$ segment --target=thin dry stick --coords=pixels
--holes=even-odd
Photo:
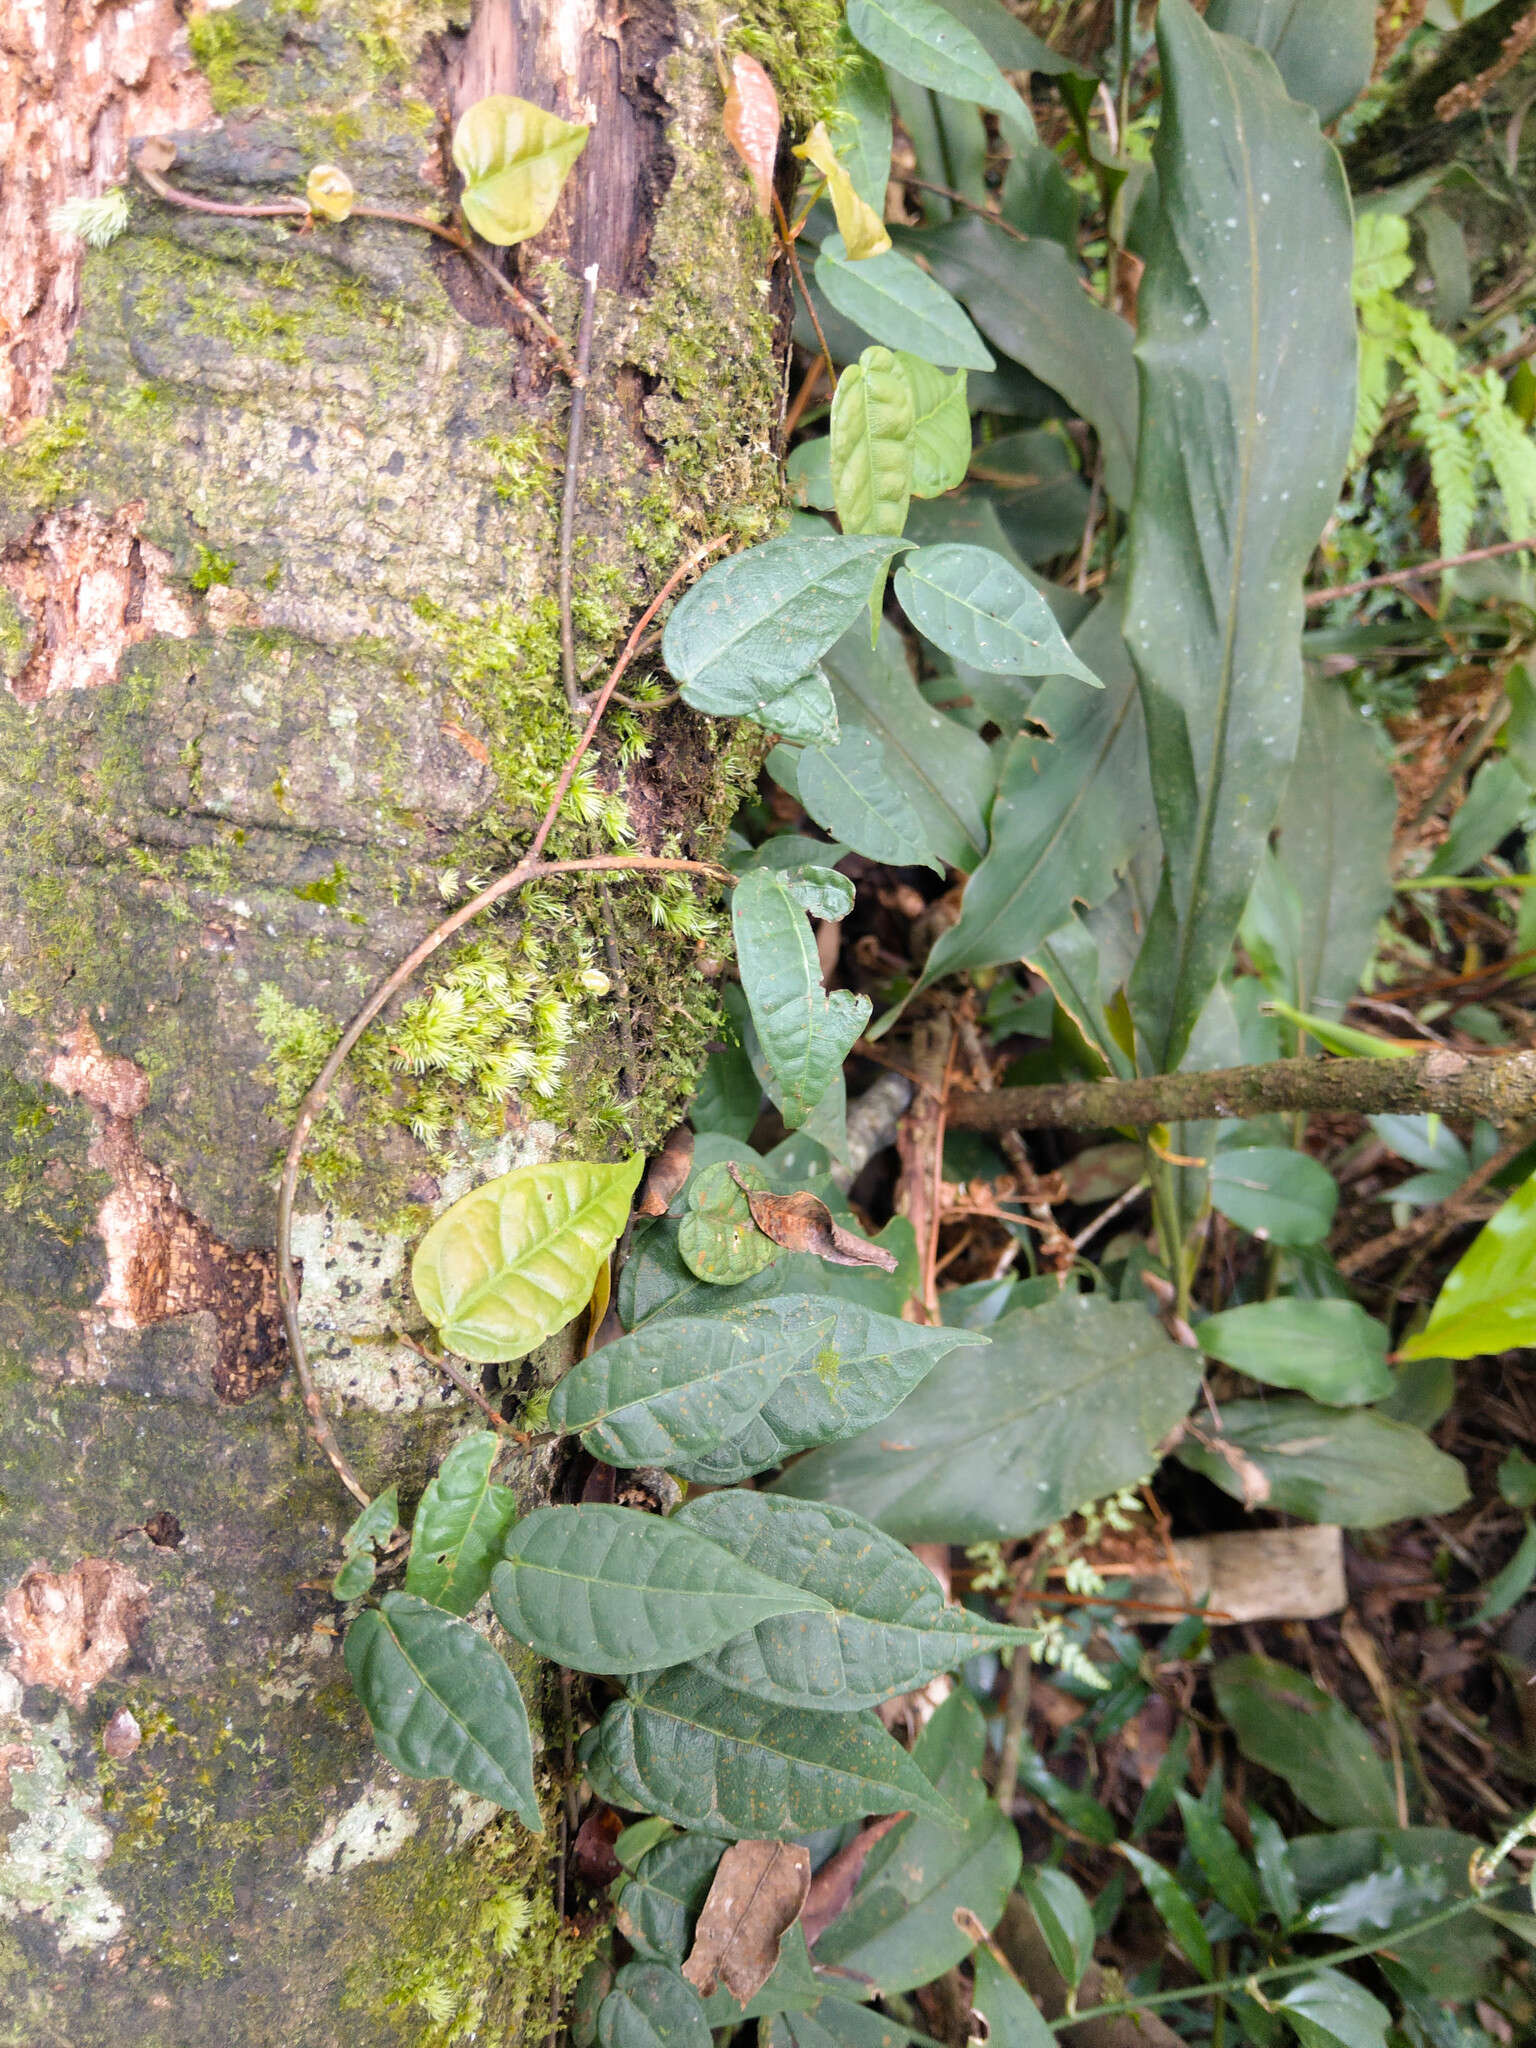
[[[824,357],[817,356],[804,377],[786,413],[782,433],[786,442],[793,433],[810,402],[821,380],[825,367]]]
[[[562,680],[568,705],[573,715],[580,716],[579,676],[577,671],[572,610],[574,533],[599,266],[595,262],[583,271],[585,290],[578,327],[576,369],[571,392],[559,533],[558,586]]]
[[[462,1372],[451,1357],[434,1353],[411,1333],[401,1330],[393,1334],[436,1370],[440,1371],[463,1396],[480,1408],[496,1431],[522,1442],[528,1441],[527,1433],[518,1430],[506,1420],[468,1376]]]
[[[998,228],[1008,236],[1022,243],[1028,243],[1037,238],[1020,229],[987,206],[950,187],[903,173],[899,177],[899,182],[920,190],[930,191],[974,212]]]
[[[781,202],[775,192],[773,199],[774,210],[784,249],[819,346],[830,386],[835,386],[837,380],[832,355],[799,263],[794,238]]]
[[[1337,599],[1353,596],[1377,588],[1409,584],[1421,578],[1435,576],[1452,569],[1520,552],[1536,550],[1536,535],[1522,539],[1503,542],[1451,556],[1438,558],[1409,568],[1379,574],[1347,584],[1307,593],[1305,601],[1307,608],[1311,609]]]
[[[534,879],[575,872],[692,872],[706,874],[728,885],[736,878],[709,863],[648,856],[604,856],[550,863],[539,860],[582,758],[594,738],[611,696],[633,659],[643,633],[667,599],[694,569],[728,542],[729,536],[717,536],[696,549],[672,574],[638,620],[594,704],[588,722],[562,770],[547,809],[522,860],[434,928],[375,988],[347,1026],[301,1104],[286,1154],[278,1195],[277,1250],[279,1297],[289,1349],[313,1435],[348,1490],[363,1504],[370,1498],[336,1441],[313,1378],[298,1319],[299,1292],[291,1252],[292,1216],[303,1150],[339,1070],[372,1021],[441,945],[486,908]]]

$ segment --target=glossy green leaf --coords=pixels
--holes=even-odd
[[[974,1960],[973,2012],[988,2021],[988,2041],[1009,2044],[1009,2048],[1054,2048],[1057,2038],[1027,1991],[995,1960],[989,1949],[978,1947]]]
[[[404,1590],[458,1615],[466,1615],[489,1586],[492,1566],[501,1554],[502,1540],[517,1518],[517,1499],[507,1487],[494,1483],[490,1476],[501,1445],[494,1431],[474,1431],[454,1445],[422,1495],[414,1520]]]
[[[785,1584],[677,1521],[620,1506],[589,1504],[540,1508],[524,1518],[508,1536],[505,1557],[492,1576],[492,1604],[508,1633],[565,1668],[601,1674],[651,1671],[699,1658],[769,1616],[828,1609],[820,1595]]]
[[[1306,1675],[1268,1657],[1247,1655],[1220,1659],[1211,1670],[1218,1710],[1247,1759],[1275,1773],[1310,1812],[1334,1827],[1392,1827],[1397,1816],[1390,1775],[1366,1729],[1354,1716]]]
[[[1256,1876],[1230,1830],[1211,1807],[1178,1788],[1174,1794],[1183,1819],[1186,1839],[1217,1900],[1247,1926],[1256,1926],[1263,1913],[1263,1902]]]
[[[596,1750],[608,1785],[631,1807],[656,1812],[683,1825],[734,1838],[788,1838],[871,1814],[911,1809],[950,1823],[954,1816],[916,1763],[872,1716],[829,1715],[772,1707],[719,1687],[699,1672],[686,1669],[662,1673],[608,1708],[600,1725]]]
[[[713,1286],[734,1286],[753,1277],[780,1257],[780,1247],[756,1227],[751,1215],[747,1190],[766,1190],[771,1184],[758,1166],[721,1161],[696,1174],[689,1184],[687,1213],[682,1218],[676,1243],[683,1264],[697,1277]]]
[[[1264,1506],[1314,1522],[1364,1529],[1409,1518],[1448,1513],[1467,1498],[1465,1474],[1457,1461],[1439,1450],[1423,1432],[1370,1409],[1328,1409],[1299,1396],[1222,1403],[1222,1437],[1259,1472],[1268,1488]],[[1224,1456],[1191,1440],[1180,1445],[1176,1455],[1234,1497],[1244,1498],[1243,1477]]]
[[[477,1796],[514,1811],[531,1831],[543,1831],[532,1779],[532,1747],[526,1709],[508,1666],[474,1628],[408,1593],[388,1593],[379,1607],[363,1612],[346,1632],[345,1663],[381,1751],[398,1769],[416,1778],[447,1778]]]
[[[828,652],[825,665],[841,715],[850,728],[861,728],[877,741],[882,771],[918,817],[923,845],[948,864],[969,871],[988,844],[987,816],[996,777],[990,750],[974,733],[929,707],[915,684],[906,648],[896,627],[883,619],[874,648],[862,627],[851,630]],[[820,769],[811,771],[812,791],[821,792]],[[910,840],[899,857],[904,862],[911,858]]]
[[[814,864],[779,870],[789,891],[801,908],[816,919],[836,922],[847,916],[853,907],[855,899],[854,884],[834,870]]]
[[[770,1079],[770,1090],[791,1130],[807,1120],[841,1071],[843,1061],[869,1018],[870,998],[843,989],[829,993],[823,988],[819,956],[806,915],[778,874],[758,868],[741,879],[732,898],[732,924],[741,979]],[[857,843],[845,830],[838,835]]]
[[[830,420],[830,467],[835,507],[844,533],[901,535],[912,490],[915,402],[913,388],[896,356],[887,348],[875,346],[864,350],[859,360],[843,369],[834,392]]]
[[[1201,1978],[1210,1979],[1216,1974],[1209,1938],[1191,1900],[1173,1876],[1151,1856],[1129,1844],[1120,1844],[1120,1852],[1140,1876],[1153,1903],[1179,1950]]]
[[[1029,1906],[1049,1950],[1056,1969],[1070,1988],[1080,1984],[1092,1960],[1095,1931],[1091,1908],[1080,1888],[1065,1872],[1047,1865],[1030,1865],[1021,1872],[1018,1888]]]
[[[697,1990],[676,1970],[655,1962],[641,1960],[627,1964],[617,1974],[613,1987],[598,2012],[597,2029],[600,2048],[710,2048],[711,2034]]]
[[[349,1555],[333,1578],[331,1588],[333,1597],[339,1602],[346,1603],[361,1598],[373,1585],[377,1571],[376,1559],[370,1550],[362,1549]]]
[[[338,1601],[347,1602],[361,1597],[373,1584],[377,1569],[374,1552],[383,1550],[393,1535],[398,1522],[398,1486],[392,1485],[365,1506],[344,1534],[342,1541],[344,1563],[332,1582],[332,1594]]]
[[[1435,850],[1427,871],[1439,878],[1465,874],[1488,856],[1529,815],[1533,787],[1522,766],[1507,754],[1486,759],[1478,769],[1463,801],[1453,818],[1446,838]]]
[[[985,106],[1010,117],[1032,135],[1033,119],[980,40],[949,11],[930,0],[849,0],[846,23],[855,40],[901,75],[944,95]]]
[[[866,858],[893,865],[925,865],[938,871],[941,865],[930,846],[924,824],[905,789],[892,777],[880,739],[844,714],[842,735],[836,747],[807,749],[798,759],[797,782],[800,801],[813,820]]]
[[[1098,688],[1099,681],[1069,646],[1044,598],[1019,570],[991,550],[954,544],[920,549],[897,571],[896,595],[908,617],[924,636],[958,661],[988,673],[1019,675],[1069,675]]]
[[[465,185],[460,198],[466,220],[481,238],[498,246],[512,246],[539,232],[550,216],[589,132],[586,125],[571,122],[512,95],[496,94],[475,102],[460,118],[454,130],[452,154]]]
[[[1426,1327],[1408,1339],[1398,1354],[1405,1359],[1435,1356],[1462,1358],[1536,1344],[1536,1178],[1534,1174],[1506,1201],[1483,1228],[1443,1282]]]
[[[598,1271],[622,1233],[645,1162],[643,1153],[616,1164],[576,1162],[520,1167],[469,1192],[437,1219],[419,1246],[412,1264],[412,1287],[421,1309],[452,1351],[477,1363],[512,1361],[524,1356],[575,1317],[589,1302]]]
[[[815,282],[831,306],[875,341],[890,349],[900,349],[942,369],[991,370],[995,361],[963,309],[943,286],[913,261],[894,249],[854,262],[847,257],[841,236],[834,233],[823,242],[815,264]]]
[[[1352,1301],[1275,1298],[1225,1311],[1196,1324],[1196,1339],[1206,1353],[1269,1385],[1296,1389],[1328,1405],[1351,1406],[1383,1399],[1392,1393],[1396,1381],[1385,1361],[1391,1340],[1389,1330]]]
[[[972,443],[965,370],[946,373],[905,350],[896,350],[895,358],[911,388],[914,411],[911,439],[912,461],[911,494],[924,499],[936,497],[963,484],[971,456]]]
[[[691,1945],[692,1925],[704,1903],[724,1847],[720,1840],[697,1834],[682,1833],[660,1840],[640,1857],[618,1897],[617,1927],[639,1954],[652,1960],[682,1965]]]
[[[801,678],[787,690],[767,700],[754,715],[756,722],[783,739],[813,744],[835,744],[841,733],[830,685],[818,667]]]
[[[1158,194],[1141,244],[1147,263],[1139,298],[1142,427],[1131,534],[1126,636],[1139,665],[1165,857],[1164,876],[1130,992],[1153,1072],[1176,1069],[1227,959],[1297,748],[1301,708],[1302,576],[1337,495],[1352,430],[1355,339],[1349,283],[1353,241],[1348,194],[1336,153],[1319,135],[1314,114],[1288,99],[1268,58],[1207,28],[1185,0],[1167,0],[1157,14],[1165,100],[1154,156]]]
[[[858,1301],[832,1296],[788,1298],[761,1304],[762,1314],[776,1307],[803,1330],[788,1372],[767,1398],[759,1415],[738,1435],[673,1467],[692,1482],[724,1487],[781,1462],[795,1452],[848,1437],[883,1419],[954,1347],[986,1343],[975,1333],[922,1327],[866,1307]]]
[[[831,536],[773,540],[745,550],[712,567],[678,602],[666,623],[662,649],[664,662],[694,709],[716,715],[753,716],[805,676],[830,645],[866,610],[872,578],[898,545],[882,536]]]
[[[1390,2012],[1360,1984],[1337,1969],[1321,1967],[1312,1975],[1288,1987],[1275,1999],[1302,2048],[1385,2048],[1392,2019]]]
[[[1375,0],[1212,0],[1205,17],[1209,27],[1248,41],[1273,56],[1290,97],[1315,106],[1321,121],[1328,124],[1353,103],[1371,79],[1375,53]]]
[[[775,1491],[826,1500],[863,1514],[903,1541],[971,1542],[1022,1537],[1144,1477],[1157,1462],[1156,1445],[1185,1414],[1199,1382],[1198,1356],[1173,1342],[1139,1303],[1099,1305],[1068,1296],[1046,1308],[1016,1312],[993,1326],[991,1350],[966,1352],[947,1360],[875,1430],[801,1460],[775,1484]]]
[[[799,1588],[827,1603],[823,1612],[764,1619],[715,1650],[702,1667],[722,1684],[772,1704],[853,1712],[918,1687],[987,1648],[1029,1641],[1029,1632],[1001,1628],[946,1602],[931,1571],[895,1540],[848,1510],[760,1492],[726,1488],[689,1501],[672,1517],[672,1524],[693,1530],[786,1585]]]
[[[1279,1147],[1234,1147],[1219,1152],[1211,1163],[1211,1203],[1220,1213],[1252,1234],[1288,1247],[1318,1244],[1329,1234],[1338,1200],[1338,1186],[1323,1165],[1306,1154]]]
[[[1254,1863],[1267,1905],[1283,1930],[1289,1930],[1300,1916],[1301,1905],[1294,1875],[1290,1867],[1287,1842],[1276,1822],[1262,1809],[1249,1807],[1249,1818],[1253,1843]]]
[[[965,1905],[990,1930],[1000,1918],[1019,1872],[1021,1852],[1017,1827],[992,1801],[980,1773],[987,1741],[983,1716],[968,1692],[957,1688],[927,1722],[910,1759],[952,1809],[943,1819],[919,1813],[900,1824],[871,1848],[851,1902],[816,1943],[816,1961],[872,1982],[880,1994],[898,1993],[932,1980],[970,1953],[971,1937],[955,1926],[954,1909]],[[849,1717],[827,1717],[842,1726]]]

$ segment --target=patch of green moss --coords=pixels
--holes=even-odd
[[[254,111],[266,105],[271,95],[271,71],[283,52],[281,32],[272,22],[253,18],[244,10],[238,7],[195,14],[187,24],[188,41],[194,62],[206,77],[216,112],[224,116]]]
[[[20,610],[9,590],[0,585],[0,682],[10,681],[20,674],[29,657],[33,642],[32,628]]]
[[[482,444],[494,462],[493,487],[499,500],[514,504],[551,503],[555,495],[556,476],[546,435],[539,427],[530,425],[511,435],[494,434],[484,437]]]
[[[44,511],[80,490],[83,467],[75,455],[91,439],[92,409],[80,404],[65,404],[30,424],[18,439],[0,449],[0,498],[18,506],[27,502],[35,512]]]
[[[215,585],[226,585],[232,580],[236,567],[234,559],[211,550],[201,543],[196,543],[196,565],[189,580],[195,590],[205,592]]]
[[[774,80],[784,117],[798,138],[831,112],[837,96],[839,74],[852,45],[845,27],[842,0],[743,0],[738,19],[729,31],[730,44],[760,59]]]

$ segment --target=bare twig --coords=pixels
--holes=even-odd
[[[834,387],[837,381],[833,358],[801,268],[795,246],[795,239],[776,191],[773,196],[774,211],[783,246],[820,349],[829,388]]]
[[[436,1354],[412,1334],[403,1330],[396,1333],[399,1339],[448,1380],[462,1395],[481,1410],[496,1431],[522,1442],[528,1441],[527,1433],[519,1430],[507,1421],[468,1376],[462,1372],[450,1356]]]
[[[977,214],[1011,238],[1022,243],[1029,243],[1037,238],[1018,228],[989,207],[950,187],[901,172],[898,176],[898,182],[916,189],[932,192]]]
[[[559,534],[558,581],[562,682],[571,714],[580,716],[579,678],[577,671],[572,610],[574,532],[599,265],[593,263],[582,273],[585,288],[578,329],[576,368],[570,400]]]
[[[1524,551],[1536,551],[1536,536],[1507,541],[1451,556],[1438,558],[1412,567],[1371,576],[1354,582],[1307,593],[1305,602],[1309,610],[1334,600],[1352,596],[1377,588],[1410,584],[1422,578],[1436,576],[1449,570]]]

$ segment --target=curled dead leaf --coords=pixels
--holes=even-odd
[[[847,1907],[862,1873],[868,1853],[880,1839],[907,1816],[903,1813],[892,1813],[866,1825],[851,1842],[828,1858],[812,1879],[801,1916],[802,1927],[808,1947],[813,1948],[820,1935]]]
[[[694,1132],[684,1123],[670,1133],[661,1151],[650,1163],[636,1208],[639,1214],[652,1217],[664,1215],[688,1178],[694,1152]]]
[[[774,168],[781,125],[778,97],[770,76],[758,60],[743,52],[732,58],[732,81],[726,96],[723,118],[725,135],[748,169],[758,213],[765,218],[771,214]]]
[[[125,1707],[118,1710],[107,1723],[102,1736],[102,1747],[107,1756],[115,1761],[121,1761],[132,1755],[140,1745],[142,1737],[140,1726],[132,1712]]]
[[[899,1262],[894,1254],[853,1234],[835,1220],[826,1204],[807,1190],[781,1195],[749,1188],[732,1165],[730,1174],[746,1195],[753,1222],[762,1233],[787,1251],[812,1253],[830,1263],[848,1266],[871,1266],[887,1272],[895,1271]]]
[[[174,165],[177,159],[177,151],[174,144],[165,136],[151,136],[144,141],[138,150],[135,161],[142,172],[161,176]]]
[[[697,1923],[693,1946],[681,1974],[706,1998],[722,1980],[738,2004],[745,2005],[765,1983],[778,1962],[782,1938],[799,1916],[811,1884],[810,1853],[802,1845],[749,1839],[732,1845],[721,1859]]]

